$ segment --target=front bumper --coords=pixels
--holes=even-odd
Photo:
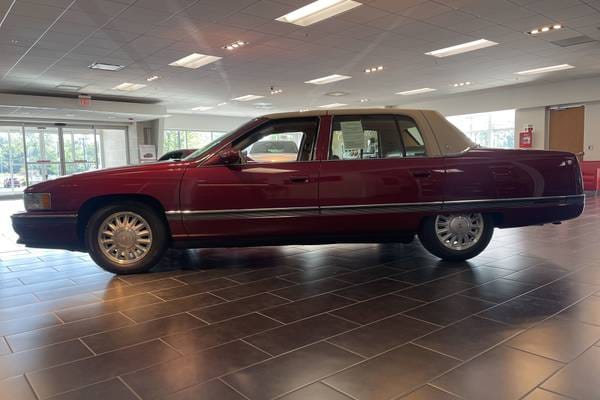
[[[73,250],[83,250],[83,246],[78,234],[77,221],[77,213],[27,212],[21,212],[11,216],[13,229],[19,236],[17,243],[26,245],[27,247],[44,248],[51,248]]]

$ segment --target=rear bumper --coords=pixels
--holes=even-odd
[[[13,229],[19,236],[17,243],[26,245],[27,247],[46,248],[52,248],[72,250],[82,250],[83,247],[80,241],[77,229],[77,213],[41,213],[23,212],[11,215]]]

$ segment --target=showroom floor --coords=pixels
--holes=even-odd
[[[469,264],[443,264],[428,256],[417,241],[410,245],[351,245],[205,250],[172,252],[158,271],[144,275],[118,277],[101,271],[85,254],[45,250],[29,250],[16,245],[7,215],[21,207],[18,201],[0,203],[0,391],[2,399],[260,399],[438,399],[600,399],[600,340],[600,198],[590,198],[584,216],[561,225],[497,231],[489,249]]]

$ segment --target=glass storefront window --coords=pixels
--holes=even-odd
[[[496,148],[514,148],[515,122],[515,110],[502,110],[502,111],[452,116],[446,118],[476,143],[485,147]]]
[[[25,159],[23,141],[22,127],[0,126],[0,195],[22,192],[26,185],[26,180]]]
[[[227,132],[200,131],[192,130],[165,130],[164,135],[163,154],[173,150],[186,149],[196,149],[201,148],[224,135]]]

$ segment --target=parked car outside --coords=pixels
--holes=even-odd
[[[490,149],[478,147],[437,112],[421,110],[378,109],[359,109],[276,114],[253,119],[238,129],[198,150],[181,161],[133,166],[84,173],[37,184],[25,190],[25,212],[12,215],[13,226],[19,237],[19,242],[31,247],[48,247],[88,251],[95,262],[107,270],[117,273],[135,273],[149,270],[161,259],[167,248],[212,247],[360,242],[410,242],[416,234],[425,247],[436,256],[449,261],[467,260],[481,253],[491,240],[494,229],[553,223],[577,217],[583,211],[584,199],[581,174],[576,157],[571,153],[556,151]],[[285,137],[299,137],[296,157],[283,160],[245,160],[257,142]]]
[[[189,155],[193,153],[196,149],[180,149],[178,150],[174,150],[166,153],[158,159],[158,161],[177,160],[181,160],[185,158]]]
[[[5,188],[19,188],[21,185],[21,183],[19,179],[15,177],[9,177],[4,179],[3,186]]]
[[[279,141],[271,140],[260,140],[252,145],[246,156],[246,162],[290,162],[295,161],[298,155],[298,147],[294,141],[278,140]]]

